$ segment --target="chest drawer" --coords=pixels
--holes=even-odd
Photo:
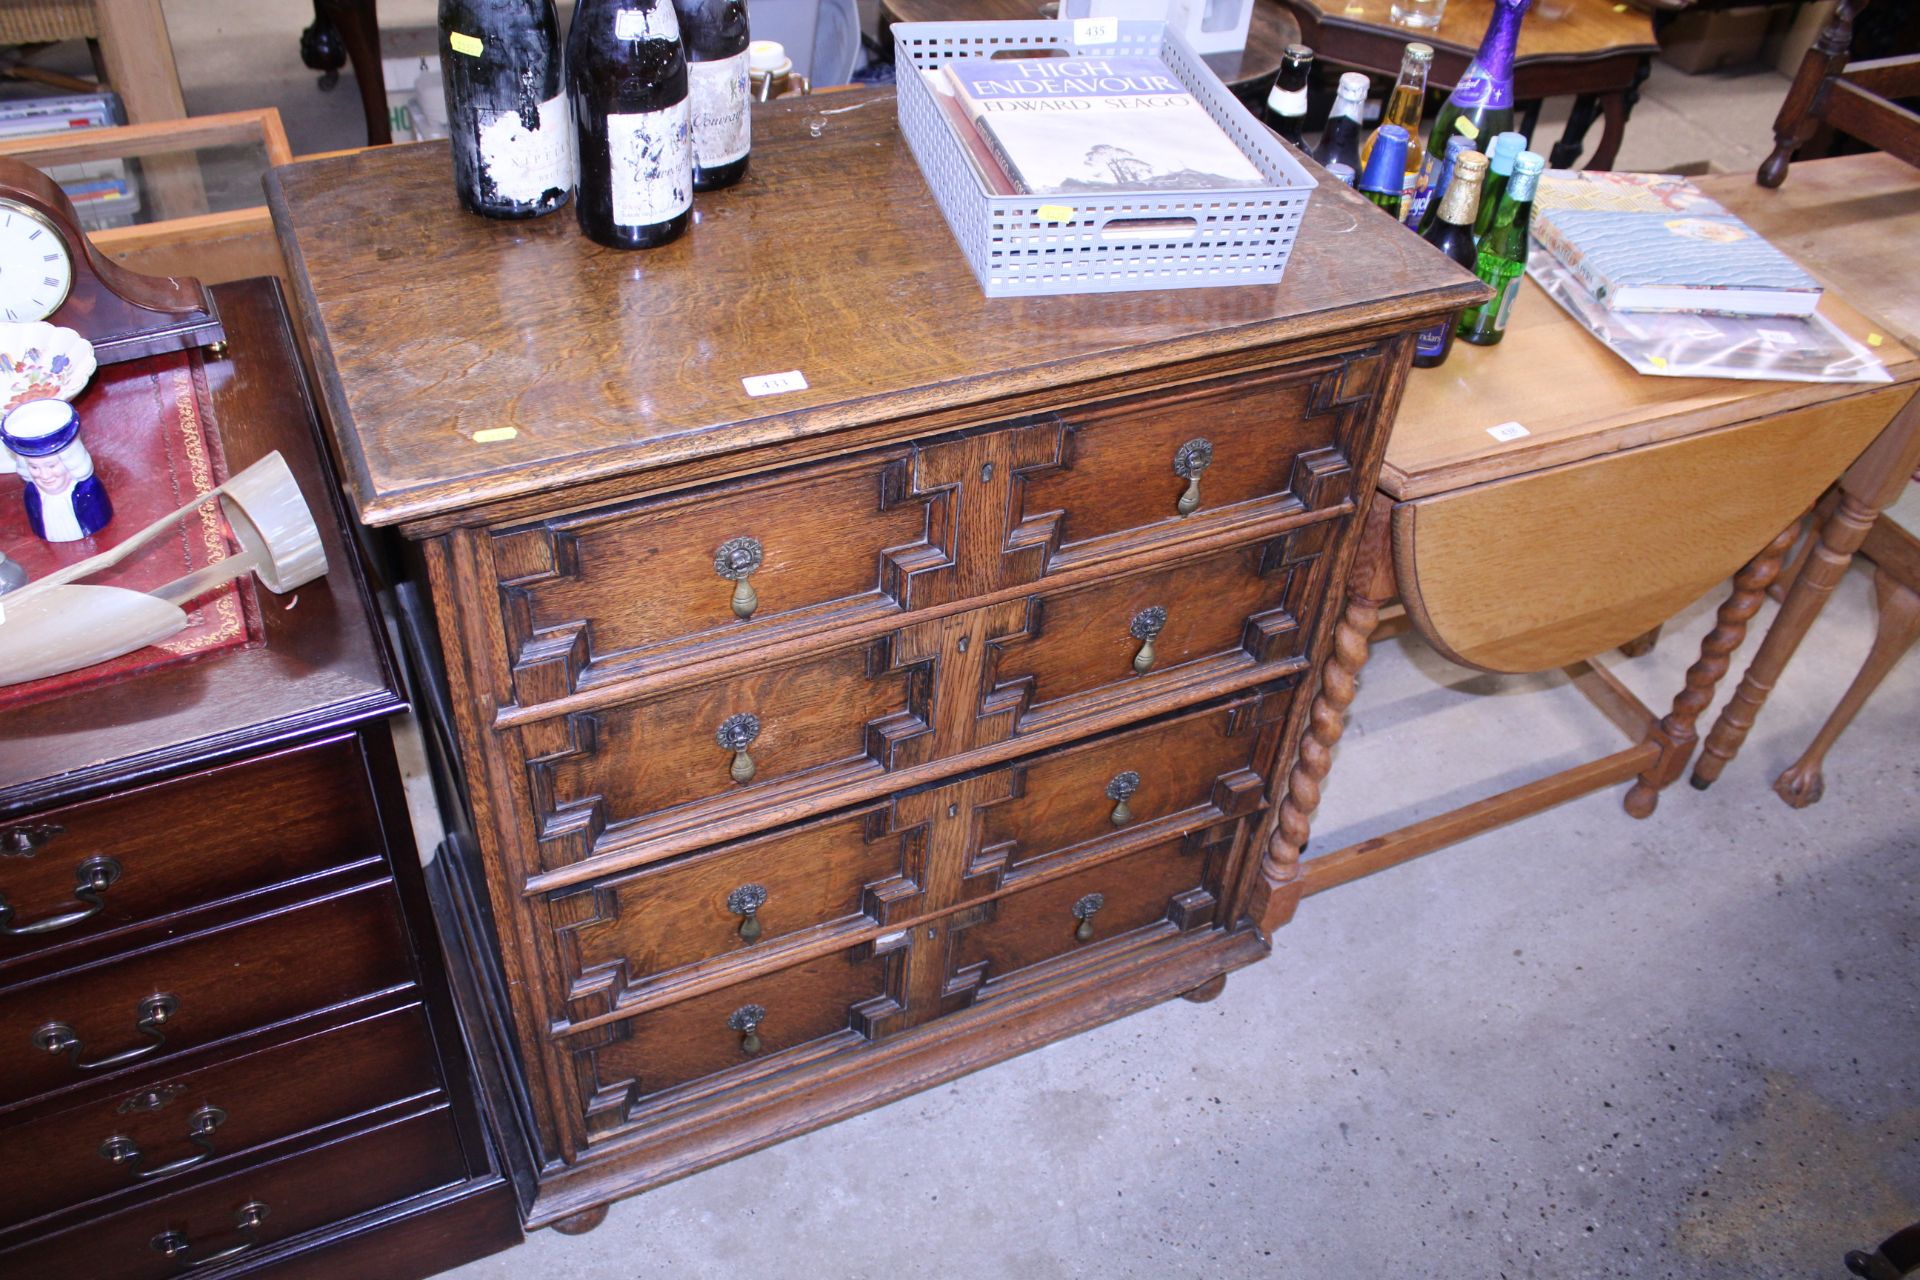
[[[552,894],[545,906],[561,949],[568,1017],[579,1022],[619,1010],[698,974],[776,962],[795,949],[872,931],[1016,884],[1147,828],[1178,833],[1252,811],[1261,803],[1261,762],[1270,753],[1292,695],[1286,688],[1248,694],[1222,706],[1186,713],[967,778],[845,811],[792,828]]]
[[[16,1225],[103,1197],[148,1196],[188,1176],[198,1179],[255,1158],[263,1147],[380,1107],[437,1093],[439,1086],[434,1049],[422,1007],[413,1004],[188,1072],[153,1080],[137,1088],[111,1093],[5,1130],[6,1161],[0,1163],[0,1225]]]
[[[173,1059],[187,1050],[412,981],[393,884],[384,880],[154,947],[0,993],[0,1106],[96,1082]]]
[[[36,1240],[0,1255],[0,1274],[76,1280],[161,1280],[194,1270],[269,1254],[280,1242],[462,1179],[465,1169],[450,1108],[442,1104],[339,1140]]]
[[[650,843],[658,855],[734,836],[783,805],[814,812],[863,798],[840,789],[865,783],[873,793],[1064,741],[1122,719],[1139,719],[1292,673],[1304,665],[1301,649],[1311,621],[1297,616],[1316,595],[1329,525],[1321,523],[1263,543],[1232,548],[1146,571],[916,623],[879,640],[850,643],[631,702],[534,722],[515,729],[528,770],[543,864],[551,869]]]
[[[1228,529],[1302,518],[1352,500],[1351,439],[1380,383],[1383,361],[1370,351],[1111,399],[740,481],[498,529],[486,536],[520,706],[534,706],[604,682],[669,667],[676,662],[759,647],[790,635],[1043,583],[1048,576]]]
[[[0,825],[0,981],[9,964],[55,947],[92,939],[382,854],[384,845],[359,740],[353,735],[56,810]]]

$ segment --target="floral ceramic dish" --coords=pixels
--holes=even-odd
[[[71,401],[84,388],[98,366],[90,343],[73,330],[42,322],[24,323],[0,323],[0,413],[31,400],[51,398]]]

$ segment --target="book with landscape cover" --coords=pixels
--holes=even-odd
[[[1811,276],[1745,224],[1684,179],[1670,175],[1554,171],[1542,176],[1536,196],[1532,236],[1582,284],[1599,304],[1616,311],[1689,312],[1757,316],[1804,316],[1813,313],[1823,291]]]
[[[957,100],[1018,193],[1053,195],[1251,189],[1271,184],[1160,59],[1136,54],[1099,57],[952,61],[943,68]]]

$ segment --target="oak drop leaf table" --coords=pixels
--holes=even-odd
[[[1606,349],[1527,280],[1504,343],[1484,348],[1457,343],[1446,366],[1412,372],[1391,439],[1339,626],[1263,871],[1271,894],[1266,926],[1285,923],[1298,899],[1603,787],[1636,779],[1624,802],[1631,815],[1644,818],[1684,768],[1697,741],[1695,728],[1793,541],[1799,518],[1857,458],[1910,457],[1919,416],[1920,359],[1830,291],[1821,310],[1858,341],[1876,337],[1893,384],[1830,384],[1643,377]],[[1444,657],[1470,667],[1511,674],[1567,669],[1575,684],[1631,741],[1620,751],[1368,841],[1303,860],[1312,814],[1382,612],[1398,597],[1406,619]],[[1732,574],[1735,581],[1669,714],[1659,720],[1594,658],[1645,636]],[[1752,182],[1744,176],[1701,180],[1702,189],[1727,204]]]

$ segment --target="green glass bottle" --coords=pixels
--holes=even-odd
[[[1476,239],[1483,237],[1491,226],[1512,171],[1515,158],[1526,149],[1527,139],[1517,131],[1497,134],[1486,149],[1489,159],[1489,172],[1483,189],[1479,215],[1475,227]]]
[[[1411,140],[1408,131],[1400,125],[1386,123],[1374,135],[1368,161],[1357,185],[1364,196],[1397,220],[1403,218],[1405,159]]]
[[[1541,155],[1528,151],[1515,158],[1511,175],[1486,235],[1478,243],[1476,274],[1495,291],[1493,298],[1462,313],[1457,336],[1472,344],[1491,345],[1500,342],[1511,318],[1513,304],[1526,268],[1531,214],[1538,180],[1547,163]]]
[[[1459,132],[1485,151],[1493,135],[1513,128],[1513,66],[1521,23],[1533,0],[1493,0],[1493,12],[1479,50],[1436,116],[1425,149],[1435,163],[1443,161],[1447,140]]]

